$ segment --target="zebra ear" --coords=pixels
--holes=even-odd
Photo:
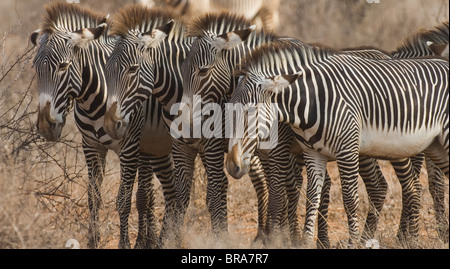
[[[265,78],[262,83],[261,85],[263,90],[265,90],[277,92],[289,86],[295,82],[302,74],[302,72],[300,72],[295,74],[289,75],[278,75],[273,77]]]
[[[170,20],[168,23],[162,26],[158,27],[151,31],[144,33],[140,34],[139,38],[143,45],[148,48],[153,48],[157,46],[163,40],[167,37],[172,29],[174,24],[174,20]]]
[[[439,56],[445,57],[448,58],[449,56],[449,44],[435,44],[434,42],[428,41],[427,40],[427,45],[433,53]]]
[[[30,39],[33,45],[36,46],[37,46],[37,39],[41,31],[41,29],[38,29],[36,30],[31,34]]]
[[[212,43],[214,46],[220,50],[227,50],[232,49],[239,44],[247,39],[252,31],[256,29],[256,25],[254,25],[242,30],[237,30],[222,34],[215,37]]]
[[[86,28],[82,29],[69,33],[70,38],[70,42],[76,46],[81,47],[85,46],[87,44],[91,41],[98,39],[103,33],[107,26],[107,23],[104,22],[102,23],[96,27],[92,28]]]

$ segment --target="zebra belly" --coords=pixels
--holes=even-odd
[[[388,159],[394,159],[410,157],[418,154],[425,150],[434,140],[439,134],[441,129],[437,126],[430,128],[423,127],[412,132],[401,132],[397,130],[378,130],[374,128],[366,128],[362,130],[360,144],[360,154],[366,156]]]

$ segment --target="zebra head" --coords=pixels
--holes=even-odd
[[[119,37],[112,53],[106,64],[106,77],[108,89],[108,95],[107,106],[104,121],[105,131],[114,139],[121,139],[127,132],[129,128],[131,119],[145,100],[149,98],[154,86],[154,60],[155,50],[172,29],[173,21],[169,22],[150,31],[142,33],[136,30],[130,31],[126,35]]]
[[[219,104],[221,107],[230,94],[230,89],[234,88],[234,82],[232,74],[234,67],[239,60],[243,50],[243,45],[255,28],[255,26],[250,26],[250,22],[242,17],[225,12],[216,14],[210,14],[200,17],[193,25],[190,30],[190,35],[197,37],[181,67],[183,82],[183,94],[182,103],[187,105],[190,109],[194,109],[194,96],[200,97],[201,105],[212,104]],[[185,122],[193,123],[186,119]]]
[[[65,123],[66,117],[72,106],[73,100],[78,98],[81,94],[82,82],[82,70],[80,60],[85,52],[86,48],[90,46],[90,42],[100,37],[106,27],[107,16],[103,19],[99,20],[99,24],[95,27],[82,28],[74,31],[61,27],[56,22],[48,20],[47,24],[52,24],[52,26],[42,30],[35,31],[31,36],[32,43],[38,47],[37,53],[33,61],[33,65],[36,71],[39,96],[39,104],[37,124],[38,132],[44,136],[48,141],[56,141],[60,136]],[[66,8],[61,4],[57,4],[48,8],[49,17],[57,17],[58,23],[65,21],[59,13],[58,16],[51,14],[62,11],[54,11],[57,9]],[[84,21],[82,25],[87,25]]]
[[[240,178],[249,172],[251,158],[257,148],[261,148],[260,144],[262,139],[278,134],[276,113],[276,104],[272,103],[280,89],[288,87],[298,79],[301,73],[291,74],[280,74],[276,75],[259,72],[245,71],[235,72],[241,79],[231,98],[231,104],[243,104],[243,109],[235,109],[235,114],[236,124],[234,128],[233,137],[229,141],[228,153],[225,162],[225,166],[229,174],[235,178]],[[271,145],[268,148],[275,146]]]

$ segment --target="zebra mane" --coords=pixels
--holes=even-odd
[[[148,8],[142,5],[137,4],[133,4],[120,9],[115,16],[111,29],[111,34],[123,37],[125,37],[133,31],[137,31],[141,33],[146,33],[158,27],[168,23],[172,18],[174,21],[174,25],[167,39],[180,39],[186,37],[186,27],[180,16],[172,12],[158,8]]]
[[[408,37],[396,50],[393,54],[404,51],[414,51],[414,49],[419,47],[426,46],[426,42],[429,41],[434,42],[438,44],[449,44],[449,23],[450,22],[446,21],[430,30],[422,29]]]
[[[333,55],[342,53],[341,51],[318,44],[314,45],[304,43],[300,41],[286,39],[278,40],[272,43],[263,45],[254,50],[252,53],[243,59],[235,75],[242,75],[249,72],[255,72],[257,73],[265,71],[262,69],[268,69],[273,68],[270,72],[274,73],[278,70],[284,70],[284,72],[292,72],[300,63],[314,63],[319,62]]]
[[[53,2],[45,7],[47,13],[43,19],[43,23],[41,28],[44,33],[52,34],[57,31],[73,32],[81,29],[95,27],[102,23],[106,22],[106,16],[92,11],[86,8],[80,7],[80,5],[65,3],[67,2]]]
[[[251,26],[251,22],[243,17],[235,14],[223,11],[219,13],[209,13],[196,19],[189,25],[188,34],[189,36],[198,37],[202,36],[206,32],[217,34],[223,34],[234,30],[243,29]]]

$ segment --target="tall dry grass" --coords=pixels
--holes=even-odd
[[[68,117],[61,141],[57,143],[46,142],[36,132],[37,88],[31,62],[35,52],[28,40],[29,36],[37,27],[47,1],[0,0],[0,188],[0,248],[63,248],[66,241],[71,238],[77,239],[84,249],[87,245],[87,229],[89,213],[87,206],[87,171],[80,143],[80,136],[74,124],[73,115]],[[381,0],[381,4],[367,4],[365,0],[336,1],[332,0],[282,0],[280,34],[297,37],[308,42],[318,42],[338,47],[373,45],[391,51],[408,35],[421,27],[430,27],[443,20],[448,20],[448,1],[444,0]],[[251,244],[257,229],[257,209],[255,192],[248,178],[237,180],[230,178],[228,196],[228,213],[230,237],[218,240],[213,238],[210,231],[209,215],[205,204],[206,176],[203,167],[197,162],[191,201],[185,221],[186,233],[183,248],[238,248],[261,247]],[[448,245],[439,240],[436,233],[433,205],[428,189],[426,170],[421,177],[422,188],[420,230],[420,243],[414,246],[404,245],[395,240],[400,217],[401,203],[401,189],[392,168],[386,162],[381,162],[383,172],[389,182],[389,191],[376,236],[383,248],[448,248]],[[108,154],[105,179],[101,189],[103,200],[100,216],[101,237],[100,248],[116,248],[118,243],[119,225],[115,204],[119,181],[119,163],[115,154]],[[329,218],[330,239],[333,247],[340,247],[340,242],[348,237],[346,221],[336,166],[331,163],[330,168],[332,180],[331,200]],[[107,1],[81,0],[82,5],[113,14],[116,8],[133,1]],[[160,185],[156,182],[156,214],[161,221],[164,208]],[[361,224],[368,209],[368,202],[363,185],[360,181],[361,206],[359,212]],[[137,214],[133,204],[129,223],[132,243],[137,235]],[[302,225],[305,217],[305,191],[303,186],[298,212]],[[446,208],[448,217],[448,178],[446,184]]]

